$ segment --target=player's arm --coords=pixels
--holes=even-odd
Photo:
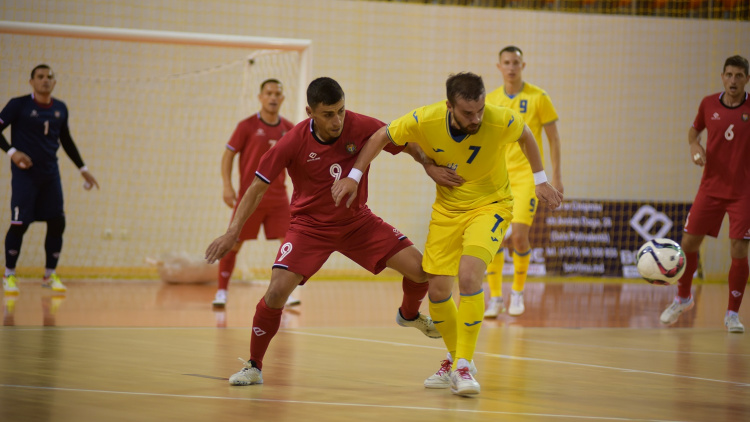
[[[549,155],[552,167],[552,172],[551,183],[560,193],[564,193],[564,188],[561,176],[561,155],[560,138],[556,122],[553,121],[544,126],[545,133],[547,137],[549,146]]]
[[[70,133],[67,123],[63,123],[60,134],[60,143],[63,149],[79,170],[85,181],[84,187],[88,190],[94,187],[99,188],[98,182],[90,172],[83,161]]]
[[[236,193],[232,185],[232,172],[234,157],[236,152],[228,148],[226,148],[222,157],[221,164],[221,172],[223,184],[223,200],[230,208],[234,208],[236,201]]]
[[[558,207],[562,201],[563,196],[560,192],[547,182],[546,176],[544,172],[542,158],[538,147],[533,135],[528,127],[525,124],[522,134],[518,141],[520,147],[530,164],[534,176],[536,196],[541,200],[547,203],[550,209],[554,209]]]
[[[700,132],[691,126],[689,130],[688,136],[688,140],[690,149],[691,158],[695,164],[700,166],[704,166],[706,161],[706,153],[703,147],[700,142]]]
[[[455,187],[460,186],[466,181],[453,170],[447,167],[437,165],[432,159],[428,157],[417,143],[413,142],[409,142],[406,146],[404,151],[413,157],[415,161],[422,165],[428,175],[436,184],[447,187]]]
[[[29,156],[21,151],[16,150],[16,148],[12,147],[5,137],[3,136],[2,131],[11,124],[18,108],[16,101],[11,100],[3,109],[0,113],[0,149],[7,153],[13,163],[18,167],[22,169],[29,169],[33,164]]]
[[[237,242],[243,226],[247,220],[257,208],[262,198],[269,187],[269,183],[257,176],[248,188],[238,206],[233,219],[225,234],[215,239],[207,249],[205,254],[205,258],[210,264],[222,258]]]
[[[359,153],[356,161],[348,176],[335,182],[332,187],[332,195],[336,206],[338,206],[342,199],[349,195],[346,205],[347,209],[356,197],[359,182],[364,172],[370,164],[390,141],[386,131],[387,126],[383,126],[370,137],[363,148]]]

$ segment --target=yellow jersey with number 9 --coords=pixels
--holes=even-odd
[[[431,105],[421,107],[391,122],[387,128],[387,133],[391,141],[397,145],[404,145],[409,142],[417,142],[428,157],[438,165],[454,169],[466,182],[460,187],[449,187],[437,186],[435,205],[449,212],[472,210],[485,205],[512,199],[507,172],[505,154],[506,146],[520,140],[525,124],[520,114],[508,108],[486,104],[481,126],[476,134],[455,136],[450,133],[449,124],[451,118],[445,100]]]
[[[549,97],[545,91],[537,86],[525,82],[522,91],[513,96],[508,96],[502,86],[488,94],[486,98],[486,103],[510,108],[520,113],[534,136],[543,160],[542,131],[543,126],[558,120],[558,115]],[[509,172],[526,166],[531,171],[528,161],[518,145],[510,146],[506,157]]]

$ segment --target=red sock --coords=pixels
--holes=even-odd
[[[230,250],[219,262],[218,288],[226,290],[227,288],[236,263],[237,252]]]
[[[415,319],[418,315],[420,306],[422,301],[426,295],[428,290],[428,283],[417,283],[404,277],[402,282],[403,296],[402,304],[400,308],[401,316],[408,320]]]
[[[698,267],[698,252],[694,252],[690,253],[686,253],[686,268],[683,276],[679,279],[678,284],[678,296],[681,298],[686,299],[690,297],[691,293],[691,288],[693,279],[693,275]]]
[[[253,319],[253,323],[250,348],[251,355],[250,359],[254,361],[258,369],[262,369],[262,361],[272,339],[279,329],[281,320],[282,309],[274,309],[267,307],[264,298],[261,299],[256,307],[256,312]]]
[[[733,258],[728,277],[729,291],[730,291],[728,305],[728,310],[737,312],[739,311],[743,296],[750,272],[750,268],[747,258],[741,258],[737,259]]]

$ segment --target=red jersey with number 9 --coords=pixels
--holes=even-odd
[[[693,127],[699,132],[707,128],[706,161],[700,187],[701,191],[710,196],[729,199],[735,199],[750,195],[750,103],[746,92],[743,101],[739,106],[729,108],[720,101],[724,92],[705,97],[701,103]]]
[[[333,142],[325,143],[315,135],[312,118],[308,118],[298,124],[282,138],[262,157],[255,175],[268,183],[273,180],[286,168],[294,187],[290,206],[293,223],[311,224],[319,226],[346,224],[369,212],[366,204],[369,167],[364,173],[358,186],[357,197],[348,209],[345,204],[346,198],[336,207],[330,190],[334,182],[348,175],[354,164],[360,151],[368,140],[384,123],[374,118],[352,112],[346,111],[342,134]],[[389,144],[384,149],[394,155],[404,148]]]

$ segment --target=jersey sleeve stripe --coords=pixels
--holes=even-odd
[[[260,178],[262,181],[268,184],[272,183],[271,182],[268,178],[264,176],[260,173],[257,170],[255,173],[256,177]]]
[[[236,152],[236,149],[230,145],[228,144],[227,143],[226,148],[234,152]]]

